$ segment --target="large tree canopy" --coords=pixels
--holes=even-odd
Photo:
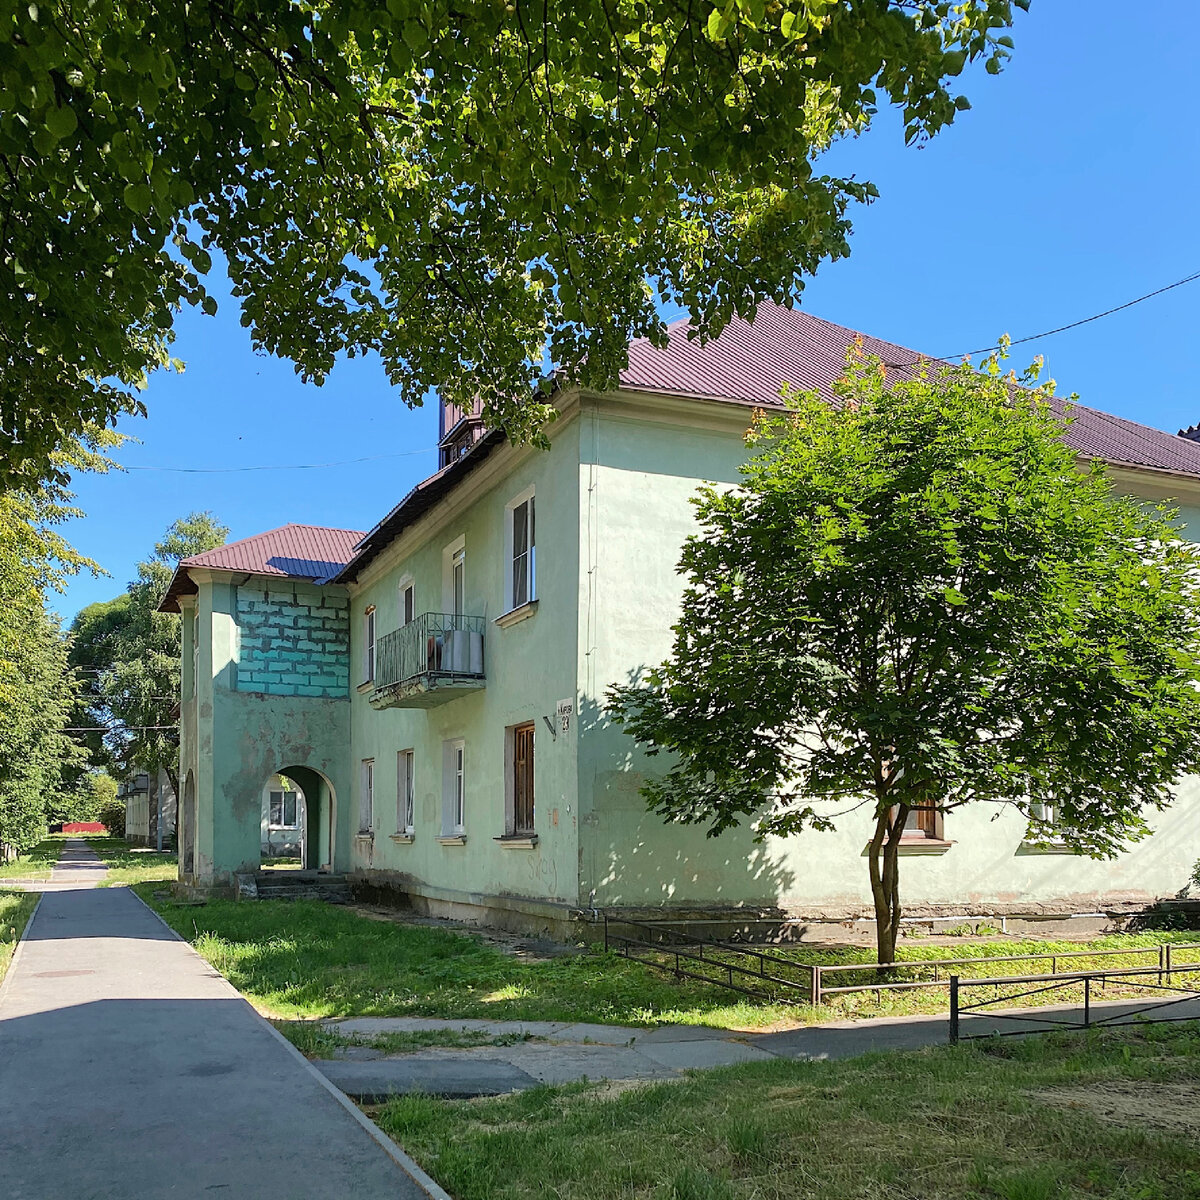
[[[55,527],[79,511],[70,505],[71,495],[58,486],[50,485],[30,491],[11,491],[0,495],[0,852],[26,850],[44,834],[48,808],[76,784],[83,754],[65,731],[76,695],[75,679],[67,664],[68,644],[55,617],[47,610],[46,593],[61,589],[70,574],[95,566],[67,544]],[[63,472],[107,468],[102,452],[121,441],[116,435],[90,430],[84,442],[74,442],[55,459]]]
[[[402,399],[413,405],[434,385],[452,402],[484,401],[487,419],[517,438],[534,436],[550,412],[531,397],[548,364],[599,385],[611,381],[633,335],[663,336],[654,293],[689,310],[705,337],[767,298],[785,302],[821,261],[847,253],[848,204],[875,194],[868,181],[822,176],[813,164],[836,137],[863,131],[881,103],[899,107],[909,139],[932,135],[968,105],[952,83],[971,59],[1001,69],[1015,0],[707,0],[529,0],[294,3],[290,0],[93,0],[50,5],[0,0],[0,487],[41,478],[63,433],[137,409],[136,391],[149,371],[168,363],[174,310],[183,302],[215,308],[203,285],[215,249],[223,255],[255,344],[292,359],[306,377],[322,380],[339,355],[378,351]]]
[[[868,856],[881,962],[893,959],[899,913],[898,849],[910,811],[947,812],[975,802],[1016,806],[1031,823],[1033,838],[1055,837],[1092,856],[1110,855],[1148,830],[1143,813],[1169,803],[1172,783],[1200,766],[1200,551],[1176,534],[1170,512],[1113,494],[1100,464],[1081,471],[1042,389],[1023,391],[993,363],[987,375],[963,366],[926,371],[910,381],[889,383],[879,362],[860,363],[843,379],[836,408],[812,393],[793,397],[791,411],[757,415],[748,439],[756,451],[737,490],[703,489],[697,501],[700,531],[686,542],[680,566],[688,580],[671,658],[640,684],[613,690],[613,713],[652,752],[673,751],[675,765],[643,787],[651,806],[668,819],[708,823],[713,834],[749,819],[761,836],[831,828],[834,809],[865,807],[874,822]]]

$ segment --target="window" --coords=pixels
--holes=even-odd
[[[534,740],[535,726],[532,721],[509,729],[510,781],[507,789],[509,802],[506,817],[506,836],[531,836],[534,832]]]
[[[270,797],[269,824],[271,828],[282,828],[293,829],[298,827],[298,795],[296,791],[281,791],[271,790]]]
[[[451,560],[451,587],[452,611],[455,616],[462,616],[465,611],[465,551],[462,547],[453,552]]]
[[[412,834],[415,828],[414,781],[413,769],[414,763],[414,753],[412,749],[398,751],[397,759],[397,832]]]
[[[403,627],[411,623],[415,616],[415,591],[413,582],[408,579],[401,581],[399,587],[399,625]]]
[[[375,678],[376,656],[376,608],[372,606],[367,608],[364,614],[364,682],[372,682]]]
[[[362,761],[359,802],[359,834],[370,834],[373,829],[373,810],[374,772],[375,764],[373,759],[366,759]]]
[[[943,834],[942,814],[934,809],[912,808],[907,815],[902,839],[921,839],[942,840]]]
[[[1033,818],[1050,826],[1055,826],[1057,818],[1057,805],[1047,802],[1031,802],[1030,811]]]
[[[443,811],[442,836],[453,837],[462,835],[465,828],[465,744],[461,738],[443,743]]]
[[[536,599],[535,546],[535,511],[533,494],[511,507],[510,542],[511,552],[509,609],[515,609]]]

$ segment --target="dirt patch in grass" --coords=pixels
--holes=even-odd
[[[1062,1111],[1082,1111],[1114,1125],[1148,1128],[1162,1133],[1181,1133],[1194,1137],[1200,1136],[1200,1083],[1172,1083],[1137,1080],[1109,1080],[1089,1088],[1051,1088],[1032,1093],[1031,1098]]]

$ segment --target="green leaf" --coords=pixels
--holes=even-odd
[[[123,194],[125,205],[136,213],[143,215],[149,212],[153,202],[153,194],[148,184],[144,183],[131,183],[125,187]]]
[[[68,104],[49,108],[46,114],[46,124],[57,140],[61,141],[72,134],[78,126],[78,121],[74,111]]]

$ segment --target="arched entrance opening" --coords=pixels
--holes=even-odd
[[[336,801],[333,787],[325,775],[309,767],[286,765],[267,778],[262,789],[260,833],[260,867],[275,870],[331,871],[334,859],[334,840]]]

